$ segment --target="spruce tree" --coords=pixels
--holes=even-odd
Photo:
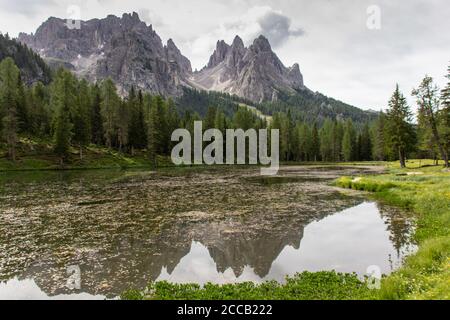
[[[432,134],[434,144],[439,151],[441,156],[444,161],[444,166],[449,169],[449,162],[448,153],[445,148],[439,129],[439,123],[440,103],[438,95],[439,90],[436,85],[434,85],[432,77],[426,76],[423,80],[418,89],[414,89],[412,94],[416,97],[419,109],[418,113],[419,127],[430,130],[431,136]]]
[[[127,104],[123,101],[119,101],[119,107],[117,113],[117,132],[118,144],[119,152],[123,152],[124,150],[127,146],[129,142],[129,138],[128,134],[129,130],[129,110]]]
[[[315,161],[319,161],[320,156],[321,144],[318,127],[317,128],[317,123],[314,123],[312,130],[311,137],[311,150],[310,148],[311,155],[310,160]]]
[[[117,95],[117,91],[116,87],[114,83],[111,79],[106,79],[108,80],[103,81],[101,87],[101,113],[103,121],[104,136],[107,148],[112,148],[114,142],[117,137],[117,127],[118,113],[120,106],[121,102],[119,96]]]
[[[373,126],[372,132],[373,140],[373,159],[380,161],[384,161],[388,159],[387,137],[386,136],[386,117],[385,113],[381,112],[379,116],[375,122]]]
[[[370,126],[366,123],[363,128],[360,137],[359,158],[360,161],[368,161],[372,160],[372,142],[369,127]]]
[[[181,127],[181,121],[173,99],[169,98],[167,101],[166,106],[165,118],[166,118],[167,129],[165,139],[167,147],[165,151],[166,154],[170,154],[172,148],[175,146],[176,142],[171,142],[171,137],[173,132]],[[213,125],[214,127],[214,122]]]
[[[18,128],[20,132],[30,132],[30,123],[28,107],[29,102],[27,98],[26,89],[24,84],[23,84],[21,76],[19,71],[17,87],[17,112]]]
[[[142,149],[146,147],[147,143],[147,130],[145,121],[144,110],[144,104],[142,92],[140,90],[137,95],[133,86],[129,93],[128,100],[128,108],[130,113],[129,136],[129,142],[131,149],[132,154],[134,153],[134,149]]]
[[[441,98],[441,109],[439,115],[439,127],[441,134],[442,142],[447,156],[450,152],[450,67],[449,65],[448,70],[446,77],[448,79],[448,83],[442,91]]]
[[[62,69],[58,71],[53,84],[52,83],[51,100],[52,109],[55,110],[56,114],[54,121],[54,151],[60,158],[61,166],[68,159],[69,155],[71,141],[73,133],[72,131],[73,127],[71,120],[71,110],[75,110],[77,103],[77,98],[75,94],[77,91],[76,80],[72,74],[68,71]]]
[[[102,102],[100,89],[97,84],[93,88],[92,86],[91,95],[92,106],[91,109],[91,138],[92,143],[99,145],[103,145],[104,141],[103,123],[101,110],[101,106]]]
[[[406,99],[399,89],[398,84],[389,103],[389,108],[387,111],[387,117],[388,137],[390,146],[397,151],[398,157],[400,161],[400,165],[402,168],[406,168],[406,157],[407,153],[411,148],[414,142],[413,128],[411,124],[412,114],[408,105]]]
[[[344,134],[342,141],[342,153],[344,161],[349,162],[355,160],[355,130],[353,126],[353,122],[349,119],[346,123],[345,127]]]
[[[18,137],[17,138],[18,128],[17,112],[18,102],[18,94],[19,70],[11,58],[5,58],[0,64],[0,104],[1,130],[2,136],[7,145],[8,151],[8,156],[12,161],[16,161],[16,148]]]
[[[149,113],[148,124],[148,145],[147,150],[149,159],[156,168],[157,165],[157,155],[161,154],[164,144],[164,122],[165,124],[164,115],[164,100],[158,96],[154,100]]]
[[[78,85],[77,95],[77,103],[71,111],[71,117],[73,125],[73,142],[77,144],[79,148],[79,154],[81,161],[83,158],[83,148],[88,145],[91,139],[91,113],[91,103],[89,90],[89,86],[86,80],[81,80]]]

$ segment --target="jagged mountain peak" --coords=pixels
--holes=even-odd
[[[237,34],[230,46],[223,40],[217,41],[215,49],[207,64],[201,71],[193,73],[190,61],[181,52],[171,38],[164,44],[152,26],[145,23],[135,11],[121,16],[109,15],[105,18],[81,21],[81,30],[68,28],[65,20],[51,17],[38,28],[35,34],[20,34],[19,39],[41,55],[53,66],[63,66],[73,70],[77,75],[93,82],[107,78],[113,78],[123,95],[133,87],[155,94],[170,96],[181,94],[183,86],[206,90],[213,90],[234,94],[256,102],[276,99],[279,92],[294,92],[303,88],[303,80],[298,63],[289,68],[285,67],[273,51],[268,39],[262,35],[256,38],[248,48]]]
[[[168,41],[165,47],[161,39],[151,26],[142,21],[136,12],[131,13],[125,13],[120,17],[109,15],[105,18],[81,21],[81,29],[72,29],[67,27],[65,19],[50,18],[39,27],[34,35],[20,34],[18,39],[32,48],[47,60],[51,65],[68,67],[78,75],[92,81],[101,80],[110,77],[115,81],[123,95],[133,86],[144,91],[165,96],[181,94],[184,80],[192,72],[189,60],[183,56],[172,40]]]
[[[250,47],[246,48],[241,38],[237,35],[231,46],[222,41],[218,41],[216,48],[207,66],[193,76],[192,82],[198,85],[199,88],[215,91],[219,91],[237,95],[256,102],[260,102],[266,100],[276,100],[280,92],[289,92],[293,93],[298,90],[304,89],[303,78],[298,63],[289,68],[285,67],[273,51],[268,39],[261,35],[255,39]]]
[[[236,35],[233,41],[232,46],[234,48],[238,48],[240,49],[245,48],[243,40],[237,35]]]
[[[272,48],[270,44],[268,39],[265,36],[261,35],[259,37],[255,39],[253,43],[250,47],[250,50],[254,50],[256,52],[272,52]]]
[[[216,48],[211,57],[207,65],[207,68],[212,68],[223,62],[230,49],[230,46],[223,40],[219,40],[218,42],[217,40]]]

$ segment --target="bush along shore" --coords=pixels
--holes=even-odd
[[[153,299],[157,300],[172,299],[210,300],[229,299],[280,299],[313,300],[317,299],[338,300],[381,299],[385,300],[406,299],[450,299],[450,172],[439,166],[429,166],[426,161],[408,161],[408,169],[401,169],[393,164],[389,164],[387,174],[356,177],[343,177],[334,182],[336,186],[370,192],[370,196],[379,201],[402,208],[414,216],[416,223],[415,241],[419,248],[417,253],[407,258],[402,268],[383,278],[379,290],[370,289],[366,279],[361,279],[355,274],[342,274],[334,272],[306,272],[287,278],[285,283],[267,282],[260,284],[248,283],[219,285],[209,284],[202,286],[195,284],[173,284],[166,282],[151,283],[144,291],[130,290],[122,294],[121,298],[134,300]]]

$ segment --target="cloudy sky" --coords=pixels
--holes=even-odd
[[[305,79],[305,83],[309,88],[365,109],[377,109],[384,108],[396,84],[409,96],[413,87],[417,86],[425,74],[432,75],[440,86],[445,83],[444,76],[450,60],[450,4],[448,0],[253,0],[127,0],[0,0],[0,31],[15,36],[20,32],[34,32],[39,25],[50,16],[70,18],[70,6],[77,5],[80,9],[81,19],[100,18],[110,14],[120,15],[125,12],[137,11],[148,24],[152,24],[164,41],[172,38],[185,55],[191,60],[194,68],[200,68],[206,64],[218,40],[223,39],[230,43],[236,34],[240,35],[248,45],[260,33],[268,37],[281,60],[288,66],[298,61]]]

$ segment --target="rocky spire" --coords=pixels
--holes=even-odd
[[[230,49],[230,46],[223,40],[221,40],[217,42],[216,48],[208,63],[207,68],[212,68],[216,66],[225,60],[226,56]]]

